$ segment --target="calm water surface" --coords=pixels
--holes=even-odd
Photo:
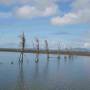
[[[24,63],[22,64],[18,63],[19,57],[19,52],[18,54],[14,53],[0,53],[0,90],[90,90],[90,57],[78,57],[74,56],[72,59],[66,58],[68,59],[64,59],[64,55],[63,57],[62,55],[60,60],[57,59],[57,56],[50,56],[52,57],[48,60],[47,60],[45,55],[40,55],[39,62],[37,63],[35,63],[35,55],[31,54],[25,54],[24,57]]]

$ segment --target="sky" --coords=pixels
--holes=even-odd
[[[61,48],[90,48],[90,9],[90,0],[0,0],[0,47],[19,47],[20,38],[20,34],[23,32],[25,33],[26,39],[26,47],[32,47],[35,42],[35,38],[37,38],[40,40],[40,44],[43,49],[44,47],[44,40],[48,40],[49,46],[51,48],[57,48],[59,44]]]

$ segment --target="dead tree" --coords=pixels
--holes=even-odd
[[[20,38],[21,40],[20,44],[21,48],[20,58],[19,61],[23,63],[23,57],[25,46],[25,40],[26,42],[25,37],[24,32],[23,32]]]
[[[47,55],[47,59],[49,59],[49,51],[48,42],[49,41],[45,40],[45,46]]]
[[[38,62],[39,60],[39,40],[40,39],[36,38],[36,58],[35,62]]]
[[[57,51],[58,57],[56,58],[60,59],[60,42],[58,45],[58,53]]]

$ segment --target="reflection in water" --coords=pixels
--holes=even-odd
[[[57,70],[59,70],[60,66],[60,59],[58,59],[57,62]]]
[[[74,61],[74,57],[72,55],[69,59],[69,63],[72,63]]]
[[[47,62],[49,62],[50,56],[48,57],[47,55]]]
[[[48,66],[49,66],[49,62],[47,61],[47,63],[45,63],[45,67],[42,67],[40,66],[41,63],[36,63],[34,64],[35,65],[34,70],[33,70],[34,72],[33,72],[33,78],[31,83],[33,83],[31,84],[31,90],[45,90],[45,88],[48,88],[44,86],[46,85],[46,81],[48,81]],[[41,68],[40,67],[41,67]]]
[[[64,62],[67,63],[67,56],[65,54],[64,58]]]
[[[65,61],[67,58],[66,54],[64,57]]]
[[[68,56],[69,60],[73,60],[74,56],[72,55],[70,55]]]
[[[3,64],[1,61],[0,64]]]
[[[72,55],[69,55],[68,58],[71,59],[72,59]]]
[[[58,55],[57,59],[60,60],[60,55]]]
[[[23,68],[23,63],[19,63],[19,75],[17,81],[18,79],[17,83],[16,90],[25,90],[24,81]]]
[[[35,63],[35,68],[34,72],[35,70],[33,77],[34,75],[34,79],[37,79],[38,78],[40,73],[39,70],[39,63]],[[43,71],[44,77],[47,76],[48,72],[49,61],[47,60],[45,67]],[[39,61],[39,58],[38,59]]]
[[[69,62],[69,63],[73,62],[74,58],[74,56],[72,55],[66,56],[65,54],[64,59],[65,64],[66,63]]]
[[[0,90],[73,90],[75,87],[75,90],[90,90],[89,84],[90,82],[90,75],[89,71],[90,63],[90,58],[84,57],[80,57],[76,58],[75,56],[69,58],[69,56],[67,56],[67,59],[62,58],[62,56],[61,55],[60,60],[56,58],[50,58],[51,61],[46,60],[45,58],[40,56],[40,57],[44,59],[42,61],[41,59],[39,63],[35,63],[33,59],[32,59],[29,54],[30,59],[30,63],[28,64],[26,64],[26,59],[24,64],[20,62],[19,61],[18,68],[17,67],[17,66],[14,62],[14,65],[7,65],[9,64],[0,65],[0,72],[1,70],[0,79]],[[2,57],[2,61],[0,61],[1,62],[5,61]],[[17,69],[18,69],[18,77],[15,76],[17,76]],[[9,60],[7,57],[6,60]],[[27,59],[25,57],[23,58]],[[67,62],[66,63],[66,64],[63,63]],[[63,61],[66,60],[65,62]],[[8,74],[8,79],[7,77]],[[16,79],[17,78],[17,82]],[[11,54],[10,55],[11,57]]]
[[[23,61],[24,53],[22,52],[20,53],[19,62],[23,63]]]
[[[26,90],[26,86],[25,86],[25,80],[24,80],[23,62],[19,62],[19,74],[17,79],[17,84],[15,90]],[[22,58],[23,59],[23,58]],[[23,61],[23,60],[22,61]]]
[[[57,59],[60,59],[60,49],[58,49],[58,54]]]
[[[46,84],[48,88],[49,87],[48,84],[48,82],[47,82],[49,78],[48,79],[49,73],[49,65],[50,67],[49,63],[50,64],[48,59],[50,58],[47,58],[46,62],[47,60],[46,64],[43,65],[45,65],[43,69],[42,74],[41,73],[40,69],[41,70],[39,67],[39,62],[38,64],[39,58],[36,54],[35,63],[36,61],[35,66],[35,68],[33,74],[33,79],[31,83],[32,83],[29,88],[31,88],[33,90],[38,90],[38,88],[43,87],[44,86],[45,88],[44,84],[45,86]],[[19,62],[19,75],[17,81],[18,79],[17,84],[15,90],[30,90],[28,89],[27,88],[27,84],[26,84],[24,75],[23,66],[24,63],[23,62]],[[58,57],[57,64],[57,72],[59,72],[60,68],[60,61],[61,61]],[[64,61],[67,62],[67,61],[72,62],[70,61],[74,59],[71,57],[70,58],[67,56],[65,56]],[[43,80],[44,77],[45,81],[43,81],[45,82],[39,80]],[[42,84],[41,82],[43,82],[44,85],[43,85],[42,87]],[[35,89],[36,87],[37,89]]]
[[[27,54],[24,54],[25,60],[28,65],[29,63],[29,58],[25,55]]]
[[[35,59],[35,63],[38,63],[39,61],[39,54],[36,54]],[[47,55],[47,61],[49,61],[50,57],[50,56]]]
[[[34,71],[32,75],[32,81],[30,86],[30,90],[38,90],[40,83],[39,79],[40,81],[40,77],[38,76],[40,76],[39,67],[39,63],[34,63],[35,66],[33,71]]]
[[[35,61],[35,63],[38,63],[39,61],[39,54],[36,54]]]
[[[13,60],[12,62],[11,60],[11,64],[14,64]]]
[[[35,66],[35,71],[33,77],[34,75],[34,79],[37,79],[39,75],[39,63],[36,63]]]
[[[47,60],[46,64],[43,71],[43,75],[45,79],[47,79],[49,71],[49,61]]]

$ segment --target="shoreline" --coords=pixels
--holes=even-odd
[[[78,51],[70,50],[72,51],[68,50],[59,50],[61,51],[55,50],[48,50],[48,51],[44,49],[40,49],[39,51],[35,49],[30,48],[26,48],[23,50],[19,48],[0,48],[0,52],[17,52],[30,53],[34,53],[38,54],[36,53],[41,54],[54,54],[67,55],[71,55],[84,56],[90,56],[90,50],[89,52],[87,51]]]

